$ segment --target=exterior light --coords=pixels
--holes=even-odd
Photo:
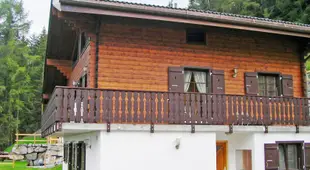
[[[238,73],[238,68],[234,68],[233,71],[233,78],[236,78]]]
[[[83,69],[84,72],[86,73],[88,69],[87,66],[84,66]]]

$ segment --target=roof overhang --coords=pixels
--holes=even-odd
[[[220,15],[217,13],[208,13],[201,11],[195,11],[183,9],[178,9],[143,5],[137,4],[123,3],[119,3],[108,1],[73,0],[60,0],[53,2],[53,6],[60,11],[69,12],[93,14],[99,15],[114,16],[134,18],[180,23],[218,27],[235,29],[252,31],[261,32],[284,35],[299,37],[310,38],[310,27],[296,24],[289,24],[285,22],[274,22],[270,20],[254,19],[251,17],[248,18],[244,17],[239,17],[227,15]]]

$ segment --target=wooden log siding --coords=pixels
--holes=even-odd
[[[226,125],[230,124],[239,125],[309,125],[309,107],[310,99],[304,98],[280,97],[246,96],[237,95],[217,94],[186,93],[168,92],[135,91],[95,89],[84,88],[57,87],[42,117],[42,129],[43,131],[56,122],[95,123],[108,123],[147,124],[151,123],[158,124],[185,124]]]

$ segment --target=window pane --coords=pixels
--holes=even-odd
[[[259,95],[264,96],[266,95],[265,90],[266,92],[265,86],[266,88],[265,76],[260,76],[258,77],[259,85]]]
[[[298,162],[297,149],[297,145],[288,145],[287,149],[288,153],[288,165],[289,169],[297,169],[298,167]]]
[[[207,86],[207,72],[203,71],[199,71],[193,70],[195,71],[187,70],[184,73],[184,92],[194,92],[207,93],[209,88]]]
[[[286,169],[285,166],[285,154],[283,145],[279,145],[279,165],[280,169]]]
[[[259,75],[258,79],[259,85],[259,95],[266,96],[277,96],[278,94],[277,80],[277,76],[269,75]]]
[[[274,76],[266,76],[267,88],[267,95],[270,96],[276,96],[277,94],[276,79],[276,77]]]

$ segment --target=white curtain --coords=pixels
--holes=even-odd
[[[198,91],[201,93],[205,93],[207,92],[206,81],[206,72],[194,72],[194,77],[197,87]]]
[[[285,163],[285,153],[284,148],[281,144],[279,147],[279,168],[282,169],[286,169],[285,166],[286,168]]]
[[[297,165],[298,160],[297,151],[297,145],[293,145],[295,144],[291,145],[288,145],[287,149],[288,155],[287,153],[288,157],[288,169],[298,169],[298,163]]]
[[[190,71],[185,71],[184,75],[184,79],[185,83],[184,86],[184,92],[187,92],[190,86],[191,76],[192,78],[192,72]]]

